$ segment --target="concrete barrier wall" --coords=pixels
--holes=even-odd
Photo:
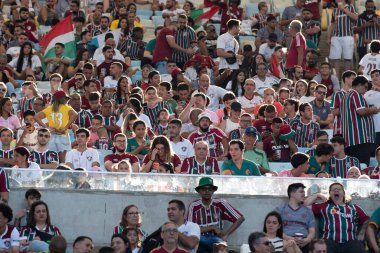
[[[180,199],[187,205],[192,201],[199,197],[197,194],[187,193],[168,193],[110,192],[90,190],[46,190],[40,189],[43,194],[42,200],[48,203],[53,224],[59,227],[62,233],[70,244],[78,235],[87,235],[92,237],[96,246],[109,245],[112,234],[113,227],[118,224],[124,207],[131,204],[137,205],[142,213],[142,227],[145,232],[150,233],[154,231],[167,220],[166,211],[168,201],[172,199]],[[229,244],[234,248],[238,248],[242,243],[246,243],[249,233],[253,231],[261,230],[263,225],[263,220],[268,212],[287,201],[286,197],[260,196],[228,195],[215,195],[226,199],[244,215],[246,219],[242,225],[229,239]],[[13,209],[14,213],[25,205],[24,197],[25,189],[12,189],[10,196],[10,205]],[[376,208],[380,206],[380,199],[362,199],[353,201],[360,205],[371,215]]]

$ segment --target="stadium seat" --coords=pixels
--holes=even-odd
[[[153,22],[155,27],[162,26],[164,25],[164,18],[163,20],[162,16],[153,16],[152,19]]]
[[[142,74],[141,70],[138,70],[131,78],[133,84],[135,84],[138,80],[142,79]]]
[[[140,19],[144,19],[141,17],[150,17],[148,18],[149,20],[152,15],[153,17],[153,11],[149,10],[139,9],[137,9],[136,13],[138,17],[139,15]]]
[[[162,17],[162,11],[154,11],[154,15],[152,16],[157,16]]]
[[[106,170],[104,166],[104,157],[109,154],[112,154],[113,153],[112,150],[98,150],[99,156],[100,166],[105,172]]]
[[[253,15],[259,12],[258,8],[258,4],[256,3],[247,3],[246,6],[246,17],[249,18],[253,16],[255,16]]]
[[[269,167],[271,171],[274,171],[278,173],[284,170],[287,170],[292,168],[292,166],[290,162],[269,162]]]
[[[131,62],[131,66],[134,70],[136,68],[140,69],[141,64],[141,60],[132,60]]]

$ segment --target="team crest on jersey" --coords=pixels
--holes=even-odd
[[[91,161],[92,160],[92,156],[88,156],[86,157],[88,161]]]
[[[250,175],[250,170],[248,168],[245,172],[246,175]]]
[[[181,148],[183,152],[186,152],[187,148],[188,147],[183,147]]]
[[[6,247],[6,248],[10,248],[11,246],[11,242],[7,240],[6,241],[5,239],[4,244]]]

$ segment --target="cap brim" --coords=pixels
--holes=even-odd
[[[199,191],[202,187],[208,186],[212,186],[215,192],[216,190],[217,192],[218,187],[216,186],[210,185],[206,184],[208,185],[197,186],[195,189],[198,193]]]
[[[200,118],[199,117],[198,122],[205,118],[209,120],[211,123],[211,119],[208,117],[205,116]]]
[[[287,140],[293,138],[295,135],[296,134],[294,130],[293,130],[287,134],[280,134],[279,138],[282,140]]]

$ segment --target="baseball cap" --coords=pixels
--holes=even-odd
[[[257,133],[257,129],[254,127],[250,126],[245,129],[245,134],[248,135],[255,135],[256,137]]]
[[[211,115],[210,114],[206,112],[201,112],[203,113],[199,114],[198,119],[199,122],[202,118],[208,118],[211,122]]]
[[[65,98],[65,97],[69,99],[71,98],[63,91],[56,91],[53,96],[54,99],[58,99]]]
[[[174,77],[183,72],[180,68],[176,67],[178,68],[176,68],[173,70],[171,75],[173,76],[171,77]]]

